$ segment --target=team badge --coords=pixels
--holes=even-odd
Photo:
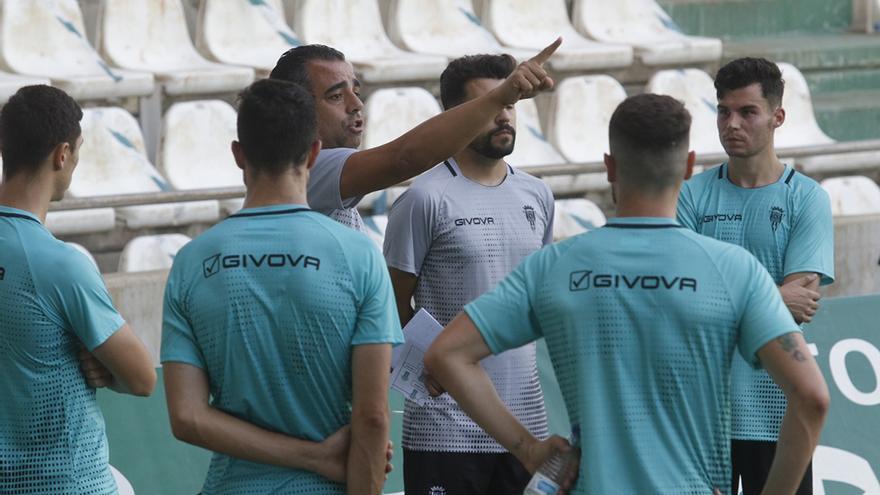
[[[447,493],[446,489],[444,487],[440,486],[433,486],[429,488],[428,495],[446,495]]]
[[[529,223],[532,230],[535,231],[536,229],[536,216],[535,211],[533,207],[529,205],[525,205],[523,208],[524,214],[526,219]]]
[[[781,207],[773,206],[770,210],[770,214],[769,218],[773,232],[776,232],[778,227],[782,220],[784,215],[784,211]]]

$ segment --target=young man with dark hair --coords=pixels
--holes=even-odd
[[[391,142],[369,150],[358,150],[364,127],[363,103],[360,98],[360,84],[350,63],[345,60],[342,53],[323,45],[307,45],[294,48],[282,55],[271,74],[271,78],[291,81],[302,85],[310,91],[315,100],[319,136],[323,147],[312,170],[308,186],[308,200],[311,207],[353,228],[364,230],[363,221],[355,208],[364,195],[390,187],[418,175],[461,150],[505,107],[553,87],[553,82],[542,66],[561,43],[561,37],[531,59],[518,65],[506,80],[491,91],[430,119]]]
[[[0,355],[0,493],[110,495],[118,492],[110,470],[103,417],[96,403],[95,387],[108,387],[119,392],[145,396],[151,394],[157,377],[150,354],[113,306],[100,274],[91,262],[77,250],[56,239],[44,226],[50,201],[60,200],[69,186],[83,139],[79,123],[83,113],[75,101],[61,90],[47,86],[27,86],[15,93],[0,111],[0,139],[3,161],[3,179],[0,185]]]
[[[513,151],[515,139],[515,110],[512,103],[500,110],[468,145],[415,180],[391,208],[385,236],[384,253],[390,272],[401,322],[409,321],[414,312],[411,301],[434,316],[442,324],[446,324],[468,303],[495,285],[526,256],[552,241],[554,199],[546,183],[508,165],[503,159]],[[433,486],[452,494],[521,494],[530,477],[519,461],[474,423],[447,394],[420,406],[406,401],[403,426],[404,478],[407,493],[428,493]],[[534,345],[528,345],[481,362],[503,393],[504,402],[536,437],[547,437],[547,421],[537,370]],[[485,95],[503,83],[517,65],[508,55],[476,55],[453,60],[441,75],[441,97],[446,111]]]
[[[238,141],[232,142],[232,152],[244,175],[247,192],[244,208],[189,243],[176,256],[166,287],[163,321],[162,352],[172,430],[179,439],[215,451],[203,489],[205,495],[233,493],[346,493],[352,493],[379,494],[384,482],[389,424],[387,393],[391,345],[403,341],[388,274],[380,253],[367,237],[305,207],[309,172],[319,151],[313,98],[302,88],[292,83],[270,79],[257,81],[241,94],[238,116]]]
[[[577,494],[637,493],[642,494],[729,493],[730,389],[731,357],[738,351],[752,366],[764,366],[790,397],[776,461],[763,493],[782,495],[793,493],[815,447],[828,405],[828,391],[818,367],[767,271],[744,249],[684,230],[674,219],[681,181],[690,175],[695,157],[687,151],[690,117],[682,104],[671,97],[646,94],[628,98],[615,110],[610,122],[610,153],[604,159],[617,201],[617,215],[603,227],[547,247],[530,256],[490,292],[468,305],[439,336],[424,356],[427,369],[476,422],[520,459],[530,472],[566,444],[559,437],[539,442],[505,407],[479,362],[484,358],[544,337],[581,450],[580,479],[572,488]]]
[[[699,233],[744,247],[756,257],[770,273],[795,321],[799,323],[809,322],[818,308],[818,285],[830,284],[834,279],[833,228],[829,197],[817,183],[779,160],[774,149],[774,131],[785,121],[785,110],[781,107],[784,85],[778,66],[764,59],[746,58],[730,62],[718,71],[715,82],[718,100],[718,128],[720,140],[730,158],[727,162],[694,177],[683,185],[678,207],[678,219],[685,226]],[[761,491],[770,470],[780,426],[786,409],[785,395],[764,371],[752,369],[745,360],[735,358],[732,382],[733,411],[732,434],[733,487],[736,491],[738,478],[742,477],[744,493],[750,495]],[[809,466],[797,494],[812,494],[812,475]]]

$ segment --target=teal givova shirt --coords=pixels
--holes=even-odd
[[[685,227],[707,236],[744,247],[761,262],[779,286],[790,273],[812,272],[821,274],[820,285],[831,284],[834,278],[833,225],[829,197],[819,184],[788,166],[775,183],[760,188],[741,188],[728,180],[729,167],[726,163],[694,176],[683,184],[678,207],[678,219]],[[764,370],[754,370],[742,359],[734,358],[732,435],[734,439],[747,440],[776,441],[786,407],[785,395]]]
[[[213,406],[256,425],[305,440],[320,441],[350,422],[352,390],[351,361],[353,345],[404,342],[387,270],[382,255],[367,236],[300,205],[281,205],[243,210],[221,222],[185,246],[175,258],[165,290],[161,362],[181,362],[204,369],[209,378]],[[204,494],[286,494],[343,493],[345,487],[308,472],[254,463],[214,453],[203,489]]]
[[[26,211],[0,206],[0,493],[104,495],[118,492],[109,468],[107,443],[103,417],[96,402],[95,390],[88,386],[79,368],[78,351],[81,345],[93,351],[124,325],[124,321],[114,308],[100,274],[84,255],[53,237],[34,215]]]
[[[617,218],[604,227],[551,245],[532,255],[494,289],[464,308],[494,354],[544,337],[572,424],[580,424],[582,453],[579,478],[574,494],[709,494],[716,487],[727,494],[730,484],[730,388],[731,359],[736,350],[753,365],[758,366],[756,352],[775,337],[799,330],[763,266],[742,248],[695,234],[667,218]]]

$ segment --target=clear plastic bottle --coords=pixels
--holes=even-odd
[[[524,495],[557,495],[560,491],[560,484],[564,475],[571,469],[577,469],[577,464],[580,458],[579,445],[579,429],[577,425],[573,425],[570,442],[572,449],[567,452],[558,452],[543,463],[534,474],[524,491]]]

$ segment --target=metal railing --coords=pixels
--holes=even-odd
[[[51,203],[49,211],[64,211],[95,208],[120,207],[168,203],[231,199],[245,197],[245,187],[222,188],[100,196],[83,198],[73,198]],[[812,146],[777,149],[777,154],[782,157],[796,159],[809,157],[870,152],[877,152],[878,156],[875,165],[880,162],[880,139],[850,142],[842,142]],[[590,163],[574,163],[540,166],[525,166],[519,168],[535,176],[547,176],[574,175],[605,172],[605,166],[601,161]],[[717,164],[727,159],[726,154],[697,155],[697,164],[704,165]],[[842,167],[830,166],[829,170],[837,170]],[[823,172],[819,168],[806,172]],[[408,180],[400,185],[407,185]]]

